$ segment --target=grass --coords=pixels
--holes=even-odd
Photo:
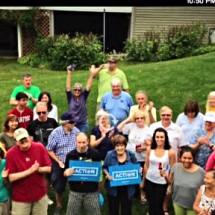
[[[158,113],[162,106],[167,105],[173,109],[173,121],[175,121],[178,114],[182,112],[186,102],[191,99],[196,99],[200,105],[202,113],[205,113],[205,105],[208,93],[215,90],[215,53],[211,53],[200,56],[164,62],[144,64],[138,64],[130,65],[122,64],[118,67],[123,70],[127,77],[130,89],[130,93],[134,100],[135,91],[144,90],[149,94],[149,100],[153,101]],[[68,109],[65,92],[66,78],[67,73],[65,64],[65,71],[58,72],[46,70],[41,70],[20,65],[14,60],[0,60],[0,73],[1,77],[0,86],[1,91],[0,114],[0,124],[3,124],[6,114],[11,108],[9,101],[10,95],[14,87],[21,83],[22,79],[22,74],[27,73],[31,73],[33,78],[32,82],[43,90],[49,91],[51,93],[53,101],[58,107],[59,111],[59,116]],[[88,107],[90,130],[91,130],[95,123],[95,118],[97,91],[97,80],[94,80],[92,90],[88,99]],[[88,71],[76,71],[72,77],[72,83],[79,82],[85,84],[88,77]],[[140,205],[137,199],[134,199],[133,215],[142,214],[146,211],[146,206]],[[107,215],[107,200],[102,208],[102,215]],[[66,209],[68,190],[64,197],[64,208]],[[54,205],[49,208],[49,215],[53,214]],[[50,195],[54,200],[54,195],[51,191]],[[159,120],[159,115],[157,112],[157,116]]]

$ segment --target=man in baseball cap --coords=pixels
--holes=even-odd
[[[67,181],[66,177],[63,176],[64,171],[66,156],[66,155],[76,147],[75,140],[78,133],[80,132],[78,128],[75,127],[74,120],[72,113],[68,111],[63,114],[62,114],[60,122],[61,126],[60,126],[53,130],[49,137],[48,141],[47,150],[50,156],[53,160],[52,176],[51,181],[52,179],[52,186],[54,189],[56,193],[56,208],[53,215],[58,215],[61,213],[62,209],[62,196],[64,192],[66,187]]]
[[[29,214],[36,215],[47,215],[48,204],[47,200],[47,196],[46,183],[44,179],[44,174],[51,172],[51,162],[47,152],[44,146],[40,143],[32,142],[27,131],[23,128],[18,128],[14,133],[14,137],[16,140],[16,145],[9,150],[6,155],[6,167],[9,171],[9,179],[11,183],[12,195],[11,197],[12,201],[12,214],[22,215],[29,211]]]

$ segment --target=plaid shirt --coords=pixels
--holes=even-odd
[[[53,151],[55,154],[59,159],[61,161],[64,163],[65,163],[66,157],[67,154],[71,151],[76,148],[75,141],[76,136],[80,131],[75,126],[72,130],[70,134],[67,134],[64,130],[62,126],[60,126],[55,129],[54,129],[50,135],[48,140],[48,144],[46,148],[49,151]]]

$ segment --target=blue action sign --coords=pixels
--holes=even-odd
[[[69,168],[73,168],[75,172],[70,176],[68,177],[68,181],[82,181],[95,182],[99,182],[100,178],[101,169],[102,167],[101,162],[90,162],[84,161],[70,160],[69,163]]]
[[[121,186],[135,184],[140,184],[142,180],[141,178],[140,169],[140,164],[129,164],[125,165],[109,166],[109,174],[115,179],[111,180],[110,181],[110,186],[112,187],[117,186]]]

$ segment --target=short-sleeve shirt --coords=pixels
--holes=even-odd
[[[121,90],[121,94],[117,97],[113,96],[112,90],[103,96],[102,99],[101,103],[100,108],[105,110],[107,113],[111,114],[118,120],[118,124],[124,120],[129,116],[130,108],[133,104],[133,102],[132,98],[129,93],[122,91]]]
[[[27,107],[25,107],[23,112],[19,112],[16,107],[14,108],[10,111],[9,110],[8,114],[13,114],[17,116],[19,124],[18,125],[19,128],[23,128],[27,129],[31,121],[32,123],[33,119],[33,111]]]
[[[124,126],[122,132],[124,133],[122,134],[128,135],[128,140],[127,149],[133,152],[133,154],[134,152],[138,162],[146,161],[145,160],[146,151],[138,152],[136,150],[136,145],[141,144],[145,146],[144,141],[148,139],[151,139],[150,131],[148,127],[146,126],[142,127],[144,128],[140,128],[135,124],[137,123],[129,123]]]
[[[90,92],[91,91],[89,91],[85,89],[82,93],[79,98],[79,102],[76,98],[71,92],[72,91],[66,91],[68,104],[69,106],[70,112],[73,114],[74,120],[77,123],[86,122],[88,117],[86,103],[88,96]]]
[[[3,133],[0,133],[0,142],[4,144],[5,144],[6,151],[7,150],[8,150],[16,144],[16,141],[14,137],[8,136],[5,132],[1,132]]]
[[[184,140],[184,136],[180,127],[176,124],[172,122],[171,123],[169,127],[165,128],[162,125],[161,121],[151,124],[150,129],[151,135],[153,136],[154,131],[158,128],[160,127],[166,130],[168,135],[169,141],[171,147],[174,151],[176,156],[176,160],[177,160],[178,150],[179,147],[187,145],[187,144]]]
[[[77,153],[79,152],[75,149],[68,153],[66,157],[65,168],[65,169],[69,168],[69,161],[72,160],[81,160],[84,162],[91,161],[100,162],[101,160],[100,156],[97,150],[93,149],[90,147],[89,146],[87,152],[83,153]],[[69,181],[70,190],[74,191],[75,192],[85,193],[94,192],[98,191],[98,182],[93,182],[75,181]]]
[[[196,154],[195,158],[196,164],[202,167],[203,168],[205,168],[206,164],[207,161],[210,155],[213,151],[210,147],[204,144],[203,144],[196,150]],[[199,138],[202,137],[207,137],[206,131],[204,130],[199,130],[195,136],[191,141],[190,139],[190,144],[196,144]],[[212,136],[209,138],[209,142],[214,145],[215,145],[215,131]]]
[[[122,89],[125,90],[129,89],[129,88],[128,84],[127,79],[123,71],[122,71],[117,68],[113,74],[110,74],[110,73],[107,67],[106,69],[101,70],[98,77],[99,80],[98,85],[98,96],[97,101],[98,103],[102,101],[101,100],[104,94],[110,91],[111,91],[111,81],[113,78],[117,78],[121,81]]]
[[[18,85],[20,86],[15,87],[11,95],[11,98],[15,99],[17,94],[17,93],[21,92],[30,94],[34,99],[38,99],[39,95],[40,95],[41,91],[39,88],[39,87],[33,85],[29,86],[31,87],[27,89],[22,85]],[[32,111],[35,106],[35,102],[34,104],[32,100],[28,100],[28,106]]]
[[[171,171],[173,175],[173,202],[184,208],[188,209],[192,209],[198,190],[203,183],[204,185],[204,179],[205,171],[200,166],[197,171],[193,172],[191,172],[187,171],[183,168],[181,163],[177,163],[172,167]]]
[[[52,132],[49,136],[48,140],[48,144],[45,148],[49,151],[53,151],[58,158],[64,163],[65,163],[66,157],[66,155],[76,147],[75,143],[75,139],[78,133],[80,132],[78,128],[74,127],[70,133],[71,134],[67,134],[64,130],[62,126],[60,126],[58,127],[52,131]]]
[[[54,129],[58,127],[58,124],[55,119],[51,118],[48,117],[46,121],[42,122],[37,119],[30,123],[30,124],[27,130],[28,130],[29,135],[33,137],[34,142],[39,142],[43,143],[44,146],[46,146],[48,142],[48,138],[51,133]]]
[[[21,151],[17,145],[13,147],[7,152],[6,157],[6,168],[9,169],[9,174],[18,173],[24,171],[28,169],[37,161],[41,167],[46,166],[51,166],[51,161],[45,148],[41,143],[32,142],[29,151]],[[12,189],[12,195],[11,197],[13,201],[22,202],[33,202],[37,201],[44,196],[47,192],[46,187],[46,183],[44,179],[44,175],[38,172],[35,172],[30,175],[19,180],[17,180],[11,183]]]
[[[183,113],[182,113],[177,117],[176,124],[180,126],[184,135],[185,140],[189,146],[190,142],[190,140],[193,139],[196,134],[199,130],[204,128],[204,120],[203,122],[204,115],[202,113],[198,113],[196,117],[194,118],[192,122],[190,122],[187,116]]]

